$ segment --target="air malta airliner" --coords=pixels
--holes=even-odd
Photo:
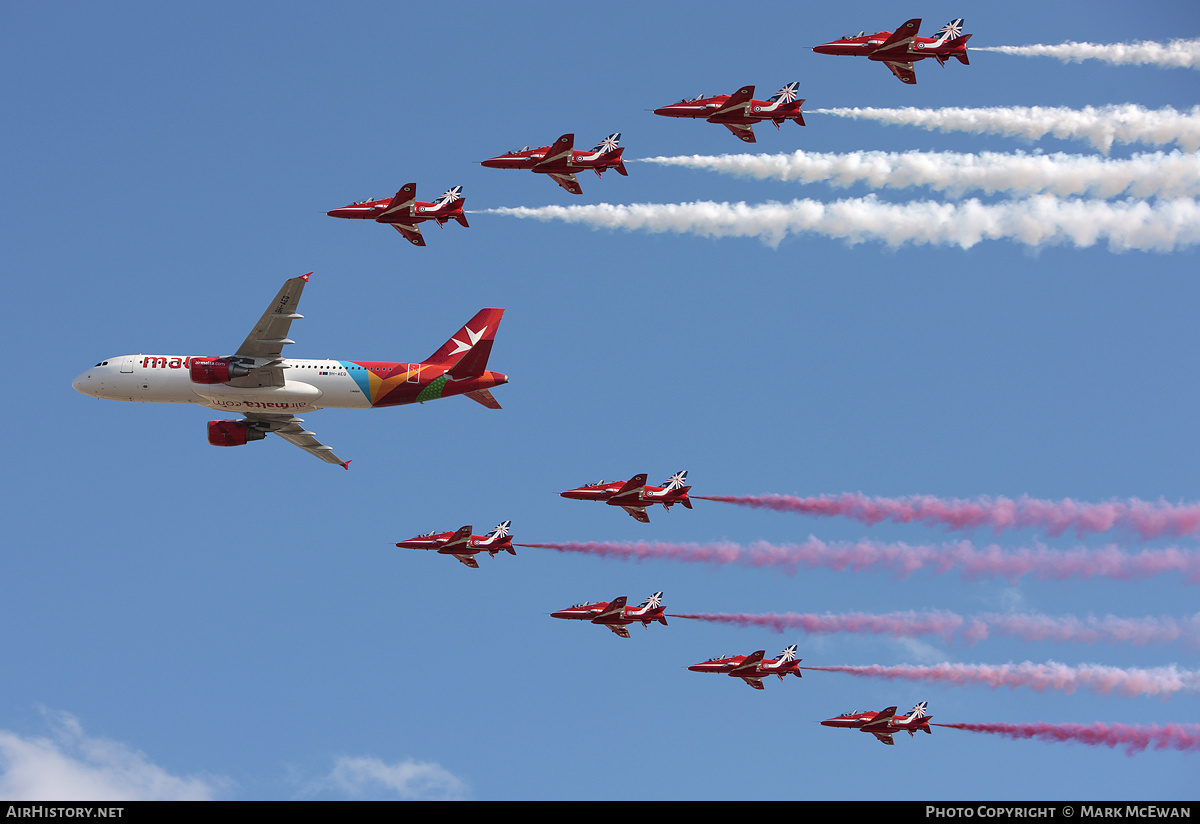
[[[422,362],[311,360],[283,358],[282,348],[295,342],[287,337],[293,320],[303,317],[295,311],[311,273],[287,280],[244,342],[231,357],[128,354],[103,360],[78,376],[71,385],[79,392],[102,399],[162,403],[194,403],[216,410],[243,414],[243,418],[208,422],[208,443],[218,446],[239,446],[273,433],[324,461],[347,468],[350,461],[343,461],[304,427],[299,415],[325,408],[367,409],[423,402],[461,394],[489,408],[500,409],[489,389],[508,382],[508,376],[486,369],[503,308],[483,309],[432,355]]]

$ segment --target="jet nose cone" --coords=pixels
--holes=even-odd
[[[81,393],[87,395],[92,395],[89,384],[91,376],[89,372],[85,372],[76,377],[72,382],[72,388]]]
[[[506,157],[502,155],[481,161],[481,165],[485,167],[498,168],[502,166],[502,162]]]

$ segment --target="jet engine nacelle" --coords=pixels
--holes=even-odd
[[[266,432],[256,427],[251,427],[246,420],[219,420],[208,422],[208,440],[211,445],[218,446],[236,446],[245,445],[248,441],[265,439]]]
[[[194,383],[208,385],[226,383],[232,379],[248,375],[252,370],[239,364],[233,363],[232,358],[192,358],[189,369],[190,380]]]

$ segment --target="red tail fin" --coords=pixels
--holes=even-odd
[[[498,325],[505,310],[498,308],[488,308],[479,311],[475,316],[424,362],[454,369],[456,377],[461,378],[482,374],[486,366]]]

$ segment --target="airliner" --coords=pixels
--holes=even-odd
[[[299,415],[325,408],[367,409],[423,402],[461,394],[491,409],[501,408],[489,389],[508,382],[508,376],[485,368],[504,309],[483,308],[429,358],[420,362],[313,360],[283,358],[283,347],[295,342],[288,337],[292,321],[304,317],[295,311],[311,273],[287,280],[251,332],[233,355],[224,357],[134,354],[103,359],[71,382],[75,390],[100,399],[158,403],[195,403],[216,410],[242,414],[242,418],[208,422],[208,443],[217,446],[240,446],[273,433],[326,462],[348,468],[347,464],[303,426]]]

